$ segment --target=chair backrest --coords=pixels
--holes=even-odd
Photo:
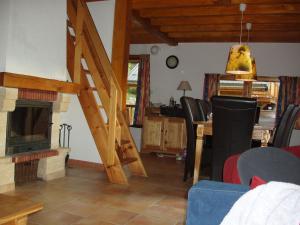
[[[300,159],[293,155],[279,148],[271,147],[264,148],[260,147],[251,149],[241,154],[238,161],[238,171],[242,184],[249,185],[250,181],[253,176],[257,176],[266,181],[277,181],[294,183],[300,185]]]
[[[296,121],[298,117],[298,114],[300,110],[300,106],[295,106],[293,109],[293,111],[291,113],[287,123],[286,126],[284,134],[283,133],[282,147],[286,147],[289,146],[290,141],[293,130],[295,126]]]
[[[203,114],[199,112],[198,106],[195,99],[191,97],[188,97],[184,96],[180,98],[180,100],[184,113],[185,118],[187,123],[192,126],[193,125],[193,121],[203,121],[204,119]]]
[[[290,140],[287,140],[291,137],[290,136],[284,134],[290,129],[291,129],[291,132],[293,128],[291,128],[292,124],[290,122],[289,126],[291,127],[288,127],[288,123],[289,121],[292,122],[290,119],[293,113],[293,111],[296,106],[293,104],[289,104],[288,106],[283,113],[276,128],[275,133],[273,139],[272,146],[280,148],[282,147],[286,147],[287,142],[289,143]]]
[[[255,116],[257,107],[257,103],[256,99],[248,98],[244,98],[228,96],[214,96],[212,99],[213,127],[213,155],[212,178],[215,180],[222,180],[222,174],[223,166],[225,161],[229,156],[243,152],[251,147],[252,134],[255,121]]]
[[[197,102],[198,109],[201,115],[204,119],[204,121],[207,121],[208,120],[208,116],[211,112],[211,106],[210,102],[209,102],[205,100],[200,99],[196,99],[196,104]]]
[[[188,172],[189,173],[193,173],[195,154],[196,134],[196,125],[193,124],[194,121],[204,121],[204,119],[203,114],[200,113],[195,99],[191,97],[187,97],[183,96],[180,100],[183,110],[186,123],[187,133],[187,153],[185,163],[185,169],[184,180],[186,180]]]

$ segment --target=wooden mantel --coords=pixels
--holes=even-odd
[[[0,72],[0,86],[14,88],[23,88],[39,90],[53,91],[58,92],[72,94],[79,94],[80,90],[80,85],[71,82],[67,82],[49,79],[32,76],[25,75],[6,72]]]

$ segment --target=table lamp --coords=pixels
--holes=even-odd
[[[183,96],[185,96],[185,92],[186,90],[190,90],[191,92],[192,89],[188,81],[183,81],[185,80],[181,81],[178,87],[177,86],[177,90],[183,90]]]

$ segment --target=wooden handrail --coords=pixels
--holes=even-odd
[[[78,12],[78,7],[82,7],[83,11],[82,12],[84,15],[82,19],[83,21],[83,29],[82,31],[87,39],[88,39],[88,43],[94,51],[93,52],[93,56],[96,60],[100,62],[98,66],[100,66],[99,70],[103,73],[102,76],[106,76],[106,80],[110,81],[111,77],[113,80],[114,84],[116,87],[118,92],[121,93],[121,89],[116,77],[112,69],[111,64],[104,47],[95,25],[92,17],[85,1],[79,0],[77,2],[77,10]],[[122,108],[122,98],[120,94],[118,96],[118,102],[117,100],[118,107]],[[75,4],[69,4],[70,6],[68,7],[70,11],[75,10],[74,5]],[[78,21],[79,19],[79,14],[75,20],[73,17],[73,21],[76,21],[76,24],[82,24]],[[77,34],[79,38],[81,32],[77,30],[77,25],[75,30],[77,38]],[[70,13],[71,15],[74,13]],[[76,56],[75,59],[76,61]]]
[[[116,140],[119,141],[117,137],[117,124],[122,124],[118,120],[118,114],[122,108],[122,91],[112,68],[111,64],[101,40],[88,8],[86,2],[82,0],[69,0],[67,4],[67,10],[70,23],[71,23],[76,35],[76,41],[75,46],[73,72],[74,76],[72,78],[75,83],[81,84],[82,74],[83,68],[82,70],[81,58],[83,56],[87,64],[95,85],[95,87],[100,97],[104,109],[108,118],[108,141],[107,150],[105,154],[105,161],[107,166],[112,166],[115,162],[115,158]]]
[[[112,79],[111,80],[110,99],[109,118],[109,124],[108,147],[108,151],[110,152],[114,152],[116,147],[115,145],[116,137],[117,116],[117,105],[118,93],[116,88]],[[109,165],[113,165],[114,163],[114,154],[108,154],[107,157],[107,164]]]

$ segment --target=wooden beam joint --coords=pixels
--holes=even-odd
[[[176,46],[179,44],[175,40],[169,37],[165,33],[161,32],[158,26],[155,26],[151,24],[151,20],[146,18],[142,18],[137,11],[133,10],[132,12],[132,16],[134,20],[142,26],[145,30],[151,34],[153,34],[163,41],[172,46]]]

